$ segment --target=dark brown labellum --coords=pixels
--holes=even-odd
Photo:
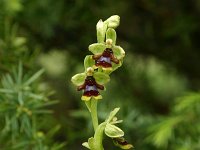
[[[130,144],[122,137],[118,138],[113,138],[113,140],[114,144],[122,149],[128,149],[133,148],[133,145]]]
[[[95,65],[97,66],[101,66],[105,68],[113,67],[112,66],[112,62],[116,63],[117,65],[119,62],[119,60],[118,59],[114,57],[112,49],[108,48],[107,47],[101,55],[94,55],[93,58],[95,61]]]
[[[87,76],[83,85],[80,86],[76,89],[80,90],[84,90],[84,91],[83,95],[89,97],[93,96],[97,96],[101,94],[99,93],[98,89],[99,89],[103,90],[104,88],[104,86],[102,85],[97,84],[93,76]]]

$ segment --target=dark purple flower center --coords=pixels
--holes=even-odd
[[[106,68],[108,67],[112,67],[111,58],[111,57],[113,54],[113,53],[112,49],[108,48],[107,47],[99,58],[95,59],[96,60],[95,63],[96,61],[96,66],[102,66]]]
[[[86,96],[91,97],[92,96],[96,96],[100,95],[100,92],[99,94],[97,84],[93,76],[88,76],[85,80],[85,86],[83,95]]]

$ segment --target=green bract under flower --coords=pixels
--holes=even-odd
[[[97,89],[104,90],[104,84],[106,84],[110,79],[110,77],[106,74],[102,72],[96,72],[92,69],[94,68],[89,67],[84,73],[77,74],[72,77],[71,81],[77,86],[77,90],[80,91],[80,90],[84,90],[83,94],[81,98],[81,99],[85,101],[89,101],[92,98],[97,99],[95,100],[102,99],[102,97]]]
[[[106,32],[106,42],[104,43],[96,43],[92,44],[89,46],[89,50],[95,55],[92,56],[92,60],[93,58],[95,68],[99,68],[100,67],[104,70],[108,70],[113,71],[115,70],[122,65],[122,61],[125,55],[125,51],[120,46],[116,46],[116,33],[114,29],[110,28],[108,28],[108,30]]]
[[[117,116],[116,118],[115,116],[119,110],[119,108],[116,108],[112,111],[111,112],[106,121],[107,123],[105,129],[105,131],[104,131],[107,136],[113,139],[114,144],[122,149],[130,149],[134,147],[126,141],[123,137],[124,136],[124,132],[118,127],[114,124],[120,123],[123,121],[121,120],[117,120]]]
[[[96,148],[97,144],[97,139],[102,139],[103,137],[103,133],[104,133],[113,140],[114,144],[122,149],[130,149],[134,147],[126,141],[123,137],[124,136],[124,132],[118,127],[115,125],[122,122],[122,120],[118,120],[116,116],[115,116],[119,110],[121,108],[116,108],[112,111],[111,111],[108,117],[104,122],[99,125],[95,133],[94,137],[89,138],[88,141],[83,143],[83,146],[87,147],[89,149],[93,150],[97,150]],[[103,150],[104,149],[99,148],[101,149],[97,149],[99,150]]]

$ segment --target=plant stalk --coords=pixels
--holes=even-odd
[[[91,101],[91,113],[90,111],[91,115],[92,121],[94,129],[95,132],[98,126],[98,122],[97,109],[97,100],[96,100],[92,98]]]

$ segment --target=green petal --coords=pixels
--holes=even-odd
[[[119,64],[112,63],[112,70],[113,68],[112,72],[116,70],[117,69],[122,66],[122,62],[124,61],[120,60],[119,63]]]
[[[102,72],[95,72],[93,76],[98,84],[103,85],[110,81],[110,79],[109,75]]]
[[[96,55],[101,54],[103,53],[106,48],[106,45],[102,43],[93,43],[95,44],[91,44],[89,47],[89,51],[90,51],[94,54]]]
[[[113,46],[113,51],[114,55],[117,59],[121,59],[125,56],[125,52],[122,47],[118,46]]]
[[[112,39],[112,45],[115,45],[116,43],[116,37],[117,39],[116,31],[114,29],[110,28],[109,28],[106,33],[106,39]]]
[[[88,67],[93,67],[95,65],[95,61],[92,59],[92,55],[87,55],[84,60],[84,66],[86,71]]]
[[[120,64],[116,64],[112,62],[112,67],[110,68],[103,68],[103,72],[107,74],[111,74],[112,72],[116,70],[120,67],[122,66],[122,62],[124,61],[120,60],[119,63]]]
[[[118,127],[109,123],[108,123],[105,128],[105,133],[108,137],[115,138],[116,138],[124,136],[124,132]]]
[[[85,80],[86,76],[86,74],[84,73],[79,73],[81,74],[77,74],[72,77],[71,80],[74,85],[79,86],[83,84]]]

